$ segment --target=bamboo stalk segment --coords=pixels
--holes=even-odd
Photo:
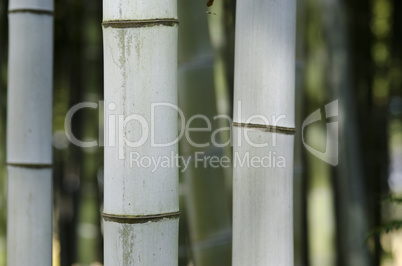
[[[176,165],[172,164],[168,167],[151,167],[152,161],[170,157],[178,152],[177,142],[167,145],[163,145],[175,140],[177,133],[177,111],[172,107],[177,105],[177,38],[178,24],[175,0],[152,1],[104,0],[103,21],[104,44],[105,100],[105,148],[104,247],[105,265],[177,265],[178,257],[178,170]]]
[[[7,162],[18,164],[51,164],[52,160],[52,148],[51,144],[52,136],[52,74],[53,58],[52,54],[53,46],[53,17],[48,14],[39,14],[28,12],[14,12],[9,14],[9,43],[8,98],[7,141]]]
[[[253,1],[239,0],[237,4],[235,54],[235,79],[233,137],[234,144],[233,155],[233,248],[232,257],[233,265],[253,265],[260,266],[293,265],[293,204],[292,200],[293,168],[294,110],[295,54],[295,34],[296,0],[277,1],[273,0],[257,0]]]
[[[7,153],[8,187],[7,244],[8,248],[7,257],[8,265],[52,265],[52,168],[52,79],[53,57],[53,2],[49,0],[11,0],[9,4],[9,56],[8,79]]]
[[[48,168],[38,169],[8,166],[8,212],[7,216],[8,222],[7,231],[8,245],[7,254],[8,265],[45,265],[52,265],[52,170]]]

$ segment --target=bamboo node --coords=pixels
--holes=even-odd
[[[150,222],[156,222],[165,219],[178,219],[180,215],[180,214],[179,210],[178,212],[166,213],[162,214],[146,215],[135,216],[127,215],[109,214],[105,213],[102,214],[104,220],[106,221],[118,223],[135,224],[145,223]]]
[[[277,133],[281,134],[290,135],[294,135],[296,130],[295,128],[285,127],[269,125],[260,124],[244,123],[233,122],[232,125],[236,127],[250,128],[253,129],[261,130],[265,132]]]
[[[10,14],[17,13],[29,13],[43,15],[48,15],[52,16],[54,15],[54,11],[53,10],[39,9],[34,9],[26,8],[24,9],[21,8],[17,9],[11,9],[7,12]]]
[[[165,19],[158,19],[136,20],[121,20],[105,21],[102,23],[103,27],[108,28],[106,27],[117,28],[141,28],[157,26],[167,26],[172,27],[180,23],[178,19],[170,18],[171,19],[167,18]]]
[[[39,169],[47,168],[51,168],[54,166],[51,164],[47,164],[29,163],[7,163],[7,166],[16,167],[24,168]]]

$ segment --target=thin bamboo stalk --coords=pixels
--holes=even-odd
[[[322,3],[323,12],[331,11],[327,15],[322,17],[323,21],[324,32],[328,32],[327,39],[329,55],[329,72],[327,73],[328,85],[334,99],[339,98],[339,118],[340,150],[345,151],[339,159],[339,165],[337,169],[337,174],[334,179],[337,193],[338,214],[338,254],[343,254],[337,258],[340,265],[377,265],[372,262],[370,251],[365,243],[366,235],[369,230],[368,196],[365,188],[368,176],[365,172],[367,170],[363,163],[363,156],[360,139],[363,134],[360,131],[358,120],[354,87],[353,75],[354,71],[352,67],[353,60],[349,38],[348,15],[345,2],[337,0],[329,0]],[[363,108],[364,104],[358,107]]]
[[[296,0],[275,1],[271,0],[261,0],[255,1],[239,0],[237,4],[235,54],[235,80],[233,132],[234,147],[233,172],[234,177],[233,206],[233,265],[293,265],[293,204],[292,200],[293,168],[294,100],[295,72],[295,32]],[[250,119],[255,115],[265,116],[266,122],[262,117]],[[256,147],[260,144],[268,144],[264,147]],[[245,158],[245,165],[241,163]],[[257,160],[265,160],[263,163]]]
[[[234,36],[235,28],[234,17],[235,1],[222,1],[214,2],[213,6],[209,9],[211,14],[208,13],[208,19],[209,33],[214,52],[214,79],[217,109],[219,114],[230,117],[233,112],[232,106],[233,104],[234,60]],[[226,192],[228,200],[230,217],[232,215],[232,199],[233,177],[232,167],[225,167],[224,170]],[[230,143],[231,136],[231,132],[228,130],[221,132],[220,138],[222,143]],[[228,145],[223,148],[223,155],[232,161],[232,146]],[[231,121],[224,119],[220,119],[219,128],[230,128]]]
[[[29,0],[19,1],[11,0],[9,6],[9,63],[8,82],[9,86],[8,95],[7,148],[8,178],[8,225],[7,234],[8,256],[7,254],[8,265],[52,265],[52,172],[51,168],[52,160],[51,136],[52,132],[52,95],[53,33],[53,2],[49,0]]]
[[[177,143],[164,147],[152,145],[150,135],[158,143],[168,143],[177,137],[177,111],[172,108],[164,107],[156,108],[155,120],[151,119],[151,103],[167,103],[177,106],[177,36],[178,26],[176,0],[151,1],[147,0],[137,1],[122,0],[116,1],[104,0],[103,13],[105,92],[105,178],[104,217],[104,265],[178,265],[178,213],[179,209],[178,194],[178,171],[176,166],[152,168],[142,164],[132,163],[133,155],[143,158],[156,159],[177,154]],[[130,119],[130,115],[142,116],[142,126],[136,120],[123,125],[125,119]],[[137,147],[131,147],[126,143],[140,140],[143,136],[145,142]],[[114,120],[118,125],[118,139],[113,137]],[[155,122],[152,130],[151,121]]]
[[[0,191],[6,191],[6,133],[6,116],[7,98],[3,96],[7,95],[6,91],[7,87],[7,78],[3,76],[0,76],[0,95],[2,95],[0,98]],[[0,63],[0,69],[4,69],[7,68],[7,46],[8,38],[0,38]],[[7,6],[6,1],[1,1],[0,4],[0,23],[0,34],[7,31],[8,24],[7,22],[8,18],[6,14]],[[0,212],[0,231],[0,241],[5,242],[6,236],[6,222],[7,218],[6,209],[2,208]],[[0,249],[0,264],[6,265],[6,261],[7,255],[6,245],[3,245]],[[1,193],[0,200],[3,202],[7,202],[6,196],[7,197],[6,193]]]
[[[86,234],[79,234],[77,241],[77,261],[85,265],[90,264],[96,261],[102,261],[103,253],[99,248],[100,229],[99,204],[102,202],[99,197],[102,192],[98,190],[97,179],[100,165],[103,165],[103,154],[98,147],[82,149],[80,171],[81,180],[80,199],[80,203],[79,210],[77,215],[79,232],[83,232]],[[101,28],[91,29],[91,34],[82,35],[82,30],[77,30],[77,35],[81,34],[83,47],[92,47],[92,50],[85,49],[81,49],[80,57],[85,58],[83,62],[81,75],[86,78],[81,81],[81,98],[85,101],[98,102],[101,91],[103,79],[101,77],[103,73],[101,66],[102,57],[101,42],[102,37]],[[77,12],[81,11],[85,14],[76,14],[79,18],[77,22],[85,28],[91,28],[92,25],[97,25],[101,11],[102,2],[85,2],[78,0],[76,3]],[[83,139],[96,139],[98,134],[98,122],[96,118],[98,110],[93,110],[92,114],[86,110],[82,117],[82,123],[78,126],[81,128]],[[89,53],[96,53],[96,56],[89,56]],[[84,228],[88,228],[93,230],[80,230]]]
[[[225,193],[224,171],[222,166],[215,167],[208,163],[204,165],[197,165],[196,158],[201,158],[205,155],[219,157],[223,156],[223,148],[215,147],[211,142],[212,134],[218,127],[219,120],[214,120],[214,116],[218,114],[217,110],[214,83],[214,64],[213,51],[210,40],[204,2],[193,3],[184,0],[178,1],[181,24],[179,32],[179,106],[188,122],[197,115],[204,115],[211,123],[211,131],[197,131],[189,133],[187,137],[180,139],[180,155],[193,159],[186,169],[182,172],[186,211],[194,264],[198,266],[212,266],[216,265],[223,266],[231,264],[231,228],[227,200]],[[192,128],[205,126],[205,121],[197,118],[188,126]],[[198,147],[193,144],[210,143],[207,147]],[[221,144],[221,138],[217,141]]]
[[[297,131],[295,134],[294,153],[294,193],[293,197],[294,209],[294,241],[295,245],[294,256],[295,265],[308,265],[308,244],[306,224],[306,200],[307,194],[305,188],[307,181],[305,178],[305,171],[303,163],[303,148],[301,131]],[[296,73],[295,112],[296,128],[301,128],[301,124],[303,120],[303,115],[305,100],[304,101],[305,73],[304,63],[305,57],[305,21],[306,17],[305,4],[305,0],[297,0],[297,15],[296,38]]]
[[[310,153],[307,149],[303,149],[303,165],[304,169],[303,174],[303,199],[304,210],[302,210],[303,216],[303,223],[304,241],[306,241],[302,246],[304,250],[304,265],[316,264],[331,265],[335,263],[333,254],[334,230],[333,225],[321,222],[324,214],[331,221],[335,210],[331,198],[331,182],[330,178],[331,172],[331,166],[322,162]],[[306,11],[306,44],[305,89],[304,106],[302,116],[305,119],[319,107],[325,106],[328,102],[329,95],[327,89],[327,84],[324,78],[327,64],[328,52],[326,43],[322,39],[323,32],[321,20],[322,10],[319,3],[314,0],[307,0],[305,5]],[[303,129],[304,133],[305,141],[311,144],[315,142],[315,147],[319,147],[319,139],[325,140],[326,130],[325,131],[326,124],[322,122],[322,125]],[[309,38],[310,34],[314,31],[318,33],[316,38]],[[324,150],[326,144],[322,141],[321,146]],[[320,202],[319,206],[316,202]]]

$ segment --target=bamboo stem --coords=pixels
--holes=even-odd
[[[7,130],[8,196],[8,223],[7,234],[8,256],[7,254],[8,265],[24,265],[28,263],[34,265],[52,265],[52,148],[51,144],[52,134],[52,102],[53,26],[53,2],[49,0],[25,1],[15,1],[11,0],[9,6],[9,30],[8,115]]]
[[[156,159],[173,154],[177,154],[177,143],[166,147],[157,147],[151,143],[150,134],[159,143],[166,143],[175,139],[177,135],[177,111],[167,108],[152,114],[151,103],[168,103],[177,107],[177,33],[178,27],[175,0],[151,1],[133,1],[125,0],[115,1],[105,0],[103,14],[105,94],[105,166],[104,231],[104,259],[105,265],[178,265],[178,175],[177,167],[161,168],[156,169],[132,163],[132,155]],[[141,116],[147,128],[135,122],[125,123],[132,115]],[[144,135],[147,139],[137,147],[129,146],[127,142],[141,139]],[[114,121],[118,123],[118,138],[113,138]],[[155,123],[153,129],[150,128],[153,118]],[[118,145],[112,145],[114,140]]]
[[[329,70],[327,74],[328,84],[332,97],[339,100],[339,132],[340,138],[339,149],[343,151],[343,155],[339,159],[339,163],[334,181],[338,195],[337,199],[338,209],[338,252],[343,255],[338,257],[339,264],[356,266],[363,265],[377,265],[371,262],[371,255],[366,243],[366,235],[370,228],[368,208],[368,196],[365,188],[367,177],[366,170],[362,160],[363,156],[360,139],[363,134],[360,131],[357,114],[356,102],[353,88],[355,87],[352,64],[353,60],[349,37],[349,29],[347,21],[348,15],[345,2],[338,0],[330,0],[322,3],[323,12],[332,11],[322,18],[324,32],[331,32],[326,37],[329,55]],[[358,107],[363,108],[363,104]]]
[[[206,147],[198,147],[192,143],[196,144],[209,142],[213,133],[219,126],[218,121],[212,118],[218,114],[215,98],[213,49],[210,40],[204,2],[193,3],[186,1],[179,1],[179,12],[181,23],[179,34],[179,105],[187,122],[198,114],[206,117],[212,122],[211,131],[195,132],[188,133],[188,137],[180,139],[180,152],[182,156],[190,156],[193,160],[182,174],[187,218],[194,264],[200,266],[212,266],[216,265],[223,266],[231,264],[231,228],[227,200],[225,193],[225,187],[223,167],[213,167],[208,164],[204,166],[197,166],[195,162],[196,154],[206,154],[219,157],[223,156],[223,148],[215,147],[211,144]],[[190,127],[204,126],[200,119],[194,119]]]
[[[234,170],[233,191],[233,265],[293,265],[293,204],[292,199],[293,177],[294,102],[295,62],[295,32],[296,0],[277,1],[271,0],[257,0],[253,1],[239,0],[237,4],[235,54],[235,80],[233,138],[234,142],[233,157]],[[254,166],[251,158],[266,159],[265,165]],[[247,162],[243,165],[239,162],[239,158]]]

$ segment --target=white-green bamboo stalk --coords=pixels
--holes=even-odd
[[[9,4],[9,40],[8,101],[7,145],[8,181],[8,223],[7,234],[8,256],[7,254],[8,265],[51,265],[52,261],[52,173],[51,169],[52,159],[51,137],[52,133],[52,76],[53,54],[53,0],[11,0]]]
[[[235,83],[233,133],[234,146],[233,237],[232,265],[251,265],[262,266],[293,265],[293,205],[292,198],[293,168],[294,101],[295,71],[295,34],[296,0],[239,0],[237,4],[235,54]],[[245,164],[241,165],[238,159],[246,159]],[[256,147],[260,144],[268,144],[264,147]],[[265,160],[259,164],[257,160]]]
[[[152,159],[165,158],[177,153],[177,143],[163,147],[155,147],[151,142],[151,137],[158,143],[169,143],[177,137],[177,112],[174,108],[164,107],[156,108],[155,120],[151,119],[151,103],[167,103],[177,106],[177,36],[178,26],[176,0],[142,0],[138,1],[124,0],[104,0],[103,13],[105,92],[105,177],[104,216],[104,265],[178,265],[178,171],[176,166],[154,168],[132,162],[133,156]],[[143,144],[132,145],[128,142],[145,140]],[[137,121],[125,122],[133,118],[139,118],[143,124]],[[154,129],[150,128],[153,120]]]

